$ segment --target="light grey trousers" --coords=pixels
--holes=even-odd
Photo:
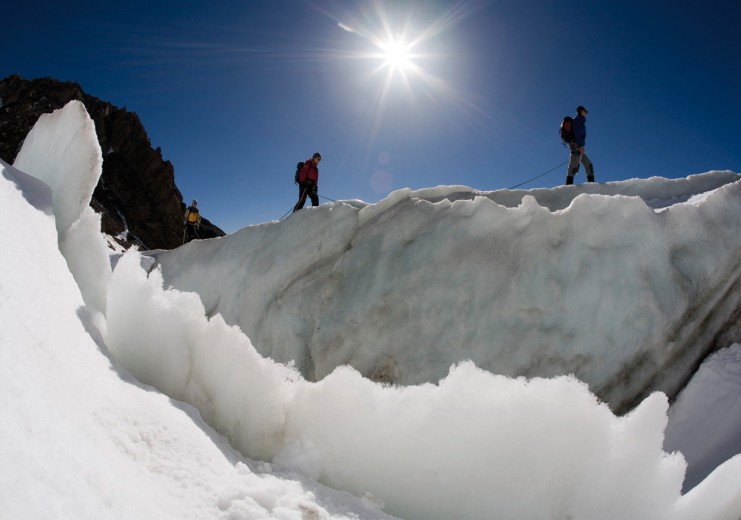
[[[591,161],[585,153],[580,154],[578,147],[570,147],[570,157],[568,166],[567,177],[573,177],[578,172],[580,163],[584,165],[587,177],[588,176],[594,177],[593,165]]]

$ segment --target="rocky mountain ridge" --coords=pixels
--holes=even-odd
[[[113,237],[124,247],[136,245],[144,249],[173,249],[183,243],[183,217],[186,205],[174,179],[174,167],[171,162],[163,159],[161,149],[153,147],[137,114],[85,93],[77,82],[61,82],[52,78],[27,80],[18,75],[12,75],[0,81],[0,158],[9,164],[13,163],[28,133],[41,115],[61,108],[73,99],[83,103],[94,122],[103,157],[102,175],[91,200],[91,207],[102,216],[102,231]],[[226,235],[221,229],[202,216],[201,239]]]

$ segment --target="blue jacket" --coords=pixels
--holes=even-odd
[[[584,117],[580,114],[573,118],[572,127],[574,135],[575,145],[578,147],[585,146],[586,132],[586,122]]]

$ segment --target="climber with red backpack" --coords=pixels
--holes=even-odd
[[[293,212],[303,208],[307,197],[311,197],[312,206],[319,206],[318,187],[318,179],[319,173],[318,168],[318,164],[321,160],[321,154],[315,152],[311,159],[297,165],[297,170],[295,180],[299,186],[299,199],[294,207]]]
[[[594,171],[593,164],[587,156],[584,151],[586,135],[586,116],[588,112],[585,107],[580,106],[576,108],[577,114],[573,119],[569,116],[564,117],[560,131],[562,141],[569,147],[570,153],[566,182],[567,185],[573,184],[573,178],[578,171],[580,164],[584,164],[585,169],[588,182],[594,182]]]

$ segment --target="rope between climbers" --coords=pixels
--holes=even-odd
[[[568,160],[562,163],[543,173],[537,176],[520,183],[507,189],[514,189],[529,183],[542,177],[562,167],[568,163]],[[287,217],[293,210],[292,206],[279,220],[281,221]],[[319,195],[319,199],[320,198],[333,202],[337,202],[336,200],[325,196]]]
[[[546,175],[563,166],[567,164],[569,161],[567,160],[551,169],[537,176],[509,188],[507,189],[513,189],[524,185]]]

